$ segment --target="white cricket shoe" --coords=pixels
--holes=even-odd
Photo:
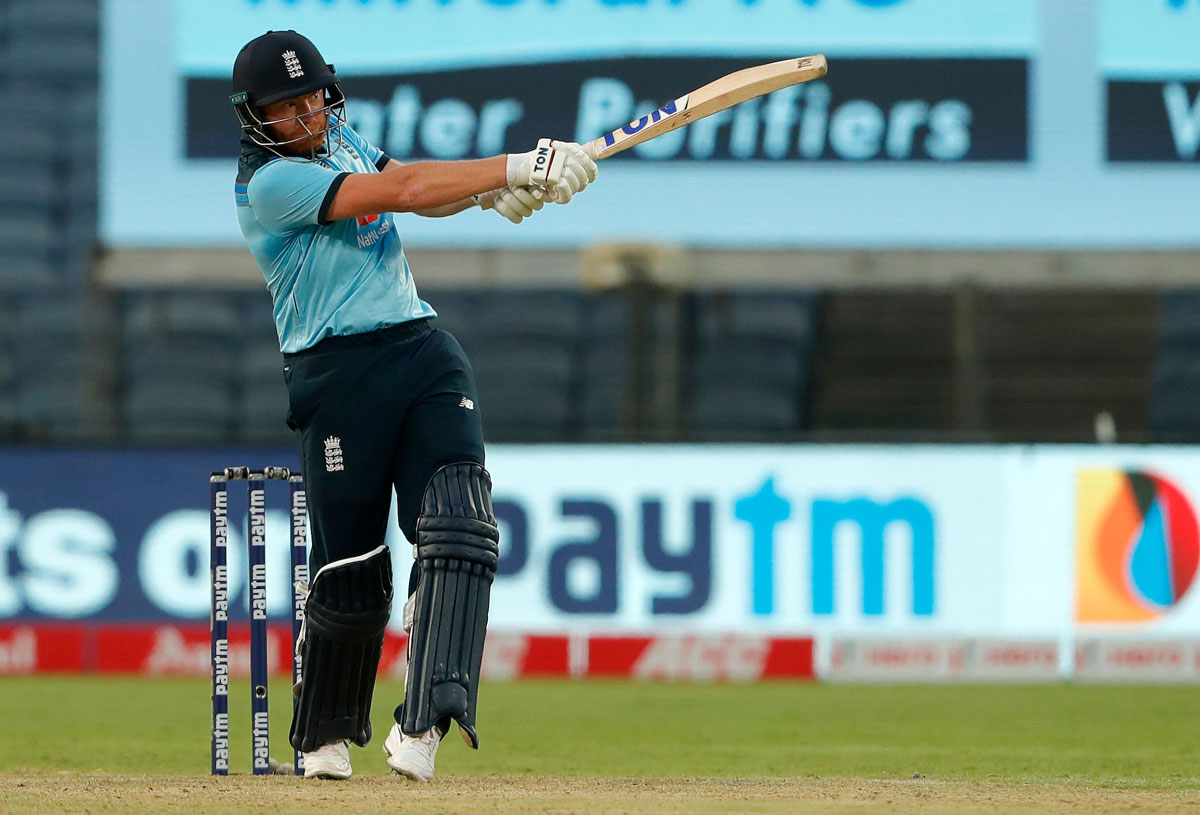
[[[304,754],[304,778],[347,779],[351,777],[352,771],[349,754],[349,740],[339,740],[322,745],[316,750]]]
[[[439,728],[435,727],[418,736],[409,736],[401,732],[399,724],[394,724],[383,746],[388,766],[397,774],[426,784],[433,778],[435,770],[435,758],[443,733]]]

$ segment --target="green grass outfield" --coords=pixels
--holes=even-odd
[[[483,749],[471,752],[452,732],[438,757],[441,774],[642,777],[798,777],[895,779],[921,776],[945,780],[1052,781],[1165,790],[1200,790],[1200,686],[897,686],[770,683],[750,685],[655,684],[618,682],[543,681],[490,684],[480,691],[479,727]],[[204,775],[209,767],[209,693],[206,681],[40,677],[0,679],[4,739],[0,739],[0,772],[51,771]],[[392,682],[377,688],[372,744],[352,752],[357,773],[386,773],[380,748],[402,689]],[[235,680],[231,700],[233,770],[246,773],[249,765],[248,695],[244,680]],[[287,739],[290,696],[284,683],[273,684],[272,754],[290,761]]]
[[[479,722],[483,749],[474,753],[451,734],[439,753],[439,775],[431,785],[415,785],[388,774],[380,749],[400,687],[390,681],[377,689],[374,743],[352,751],[356,777],[340,782],[249,776],[248,691],[238,680],[231,702],[234,777],[209,778],[209,689],[205,681],[92,678],[0,679],[0,815],[59,813],[98,815],[242,815],[343,812],[418,815],[612,815],[714,815],[728,813],[768,815],[936,815],[978,811],[994,815],[1099,815],[1200,812],[1200,686],[904,686],[795,684],[719,685],[549,681],[487,685],[482,689]],[[288,761],[289,687],[274,684],[273,755]]]

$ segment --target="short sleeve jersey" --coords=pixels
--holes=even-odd
[[[387,162],[387,156],[345,125],[340,149],[313,161],[281,158],[244,138],[235,190],[239,224],[250,250],[264,276],[274,304],[274,317],[282,352],[296,352],[312,346],[329,336],[363,333],[412,320],[436,316],[434,310],[418,296],[391,213],[328,221],[327,212],[339,188],[349,173],[378,173]]]

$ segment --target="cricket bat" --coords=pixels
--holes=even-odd
[[[818,54],[751,67],[728,74],[662,106],[657,110],[584,145],[584,150],[595,160],[604,159],[668,132],[762,95],[793,85],[826,76],[827,58]]]

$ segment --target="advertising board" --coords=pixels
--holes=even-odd
[[[1167,447],[711,446],[530,447],[497,445],[488,453],[503,551],[492,594],[491,629],[500,634],[557,636],[561,662],[585,671],[623,670],[670,674],[677,662],[696,675],[737,676],[738,653],[766,671],[795,639],[815,643],[815,668],[833,677],[869,680],[921,672],[946,679],[1044,678],[1055,659],[1063,675],[1130,678],[1153,666],[1151,679],[1192,674],[1194,643],[1200,642],[1200,530],[1195,509],[1200,490],[1200,450]],[[155,659],[177,660],[209,614],[207,472],[235,461],[295,466],[287,451],[60,451],[5,449],[0,456],[0,658],[26,664],[43,626],[67,626],[61,637],[86,643],[109,627],[136,626]],[[289,615],[289,519],[283,485],[267,485],[267,609],[280,622]],[[245,495],[229,490],[229,601],[234,625],[246,615]],[[388,537],[397,576],[409,573],[412,549],[393,523]],[[1146,654],[1184,654],[1173,662],[1149,659]],[[391,632],[402,634],[398,604]]]
[[[1031,123],[1032,61],[1039,46],[1040,0],[977,0],[968,7],[950,0],[689,0],[622,2],[615,0],[405,0],[176,0],[170,3],[111,0],[105,6],[101,220],[105,242],[114,247],[224,247],[240,245],[231,191],[239,134],[228,101],[232,63],[243,43],[269,29],[290,28],[309,33],[342,77],[352,124],[399,160],[461,159],[526,150],[545,134],[584,142],[740,67],[811,53],[826,53],[834,66],[829,80],[790,88],[640,146],[604,163],[604,180],[568,209],[548,211],[518,228],[485,213],[469,213],[449,225],[438,219],[406,218],[402,236],[410,247],[572,247],[614,238],[682,241],[710,246],[847,246],[994,240],[1044,229],[1035,222],[1023,225],[1005,205],[1012,184],[1024,185],[1035,202],[1043,198],[1028,170],[1037,148]],[[721,193],[754,189],[752,196]],[[964,195],[979,209],[961,206]]]

